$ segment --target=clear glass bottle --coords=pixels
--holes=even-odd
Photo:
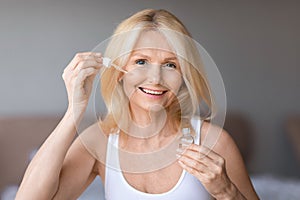
[[[182,130],[182,134],[183,134],[180,138],[179,148],[182,150],[183,150],[189,146],[190,145],[194,143],[194,139],[192,135],[191,134],[190,128],[183,128]]]

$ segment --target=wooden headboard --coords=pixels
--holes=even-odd
[[[32,116],[28,117],[10,117],[0,118],[0,160],[1,158],[0,167],[0,192],[9,185],[15,185],[19,184],[22,178],[26,168],[29,162],[29,156],[32,151],[39,147],[56,126],[58,123],[61,117],[55,116]]]
[[[295,156],[297,159],[299,166],[300,164],[300,116],[299,114],[297,115],[290,115],[287,119],[285,125],[286,123],[286,132],[289,140],[293,148]]]

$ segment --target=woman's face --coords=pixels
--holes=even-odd
[[[158,32],[154,31],[147,31],[142,33],[129,57],[128,61],[125,68],[128,72],[123,77],[123,87],[126,94],[129,99],[132,112],[137,112],[141,110],[153,111],[168,107],[176,98],[176,96],[182,84],[182,78],[179,63],[176,56],[166,40],[166,38]]]

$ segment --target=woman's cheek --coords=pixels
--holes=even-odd
[[[169,89],[171,90],[174,95],[177,95],[183,83],[183,80],[181,74],[177,73],[175,73],[171,75],[165,77],[165,81],[164,81]]]
[[[132,97],[133,93],[136,91],[137,87],[145,81],[146,77],[145,78],[145,73],[140,73],[137,71],[136,71],[132,70],[134,71],[129,71],[128,73],[124,75],[123,80],[123,88],[128,98]]]

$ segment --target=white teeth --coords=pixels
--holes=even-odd
[[[155,95],[159,95],[163,94],[163,91],[155,91],[143,88],[141,89],[146,93]]]

